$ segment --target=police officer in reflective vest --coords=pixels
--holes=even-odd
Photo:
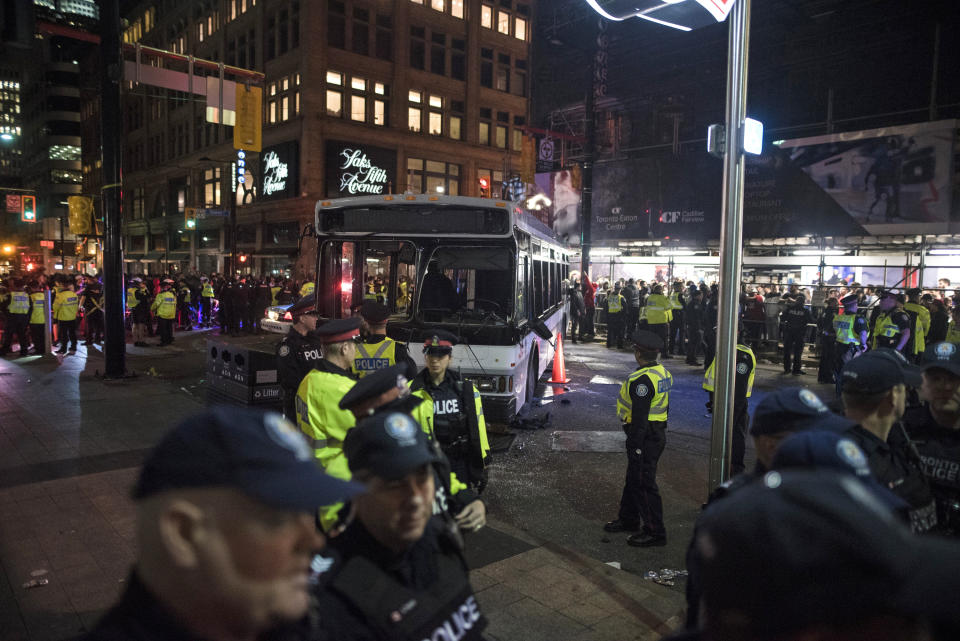
[[[31,306],[31,298],[23,286],[22,279],[14,278],[9,280],[10,290],[7,298],[4,303],[6,315],[3,342],[0,348],[0,356],[9,353],[14,335],[16,335],[20,346],[20,356],[27,356],[31,340],[27,334],[27,330]]]
[[[351,369],[355,353],[355,342],[359,337],[360,319],[354,318],[327,321],[312,333],[322,344],[322,358],[304,378],[297,391],[296,408],[298,425],[313,449],[315,456],[328,474],[337,478],[350,479],[350,473],[343,450],[343,443],[347,433],[355,424],[354,414],[338,407],[340,400],[357,383]],[[319,516],[320,524],[325,530],[330,528],[336,520],[340,506],[327,506],[321,509]]]
[[[317,328],[317,312],[315,308],[315,297],[311,295],[302,299],[288,309],[294,322],[288,333],[279,343],[276,350],[278,379],[283,392],[284,415],[291,421],[296,421],[296,397],[299,386],[303,379],[322,358],[322,346],[319,340],[310,333]]]
[[[911,323],[911,335],[904,352],[905,356],[913,362],[918,362],[926,347],[926,338],[931,326],[931,316],[929,311],[920,301],[921,288],[911,288],[906,291],[907,301],[903,307],[903,311],[909,316]]]
[[[312,279],[309,279],[303,283],[299,291],[299,295],[301,298],[306,296],[315,292],[315,284]]]
[[[878,305],[880,312],[875,321],[873,327],[871,348],[884,347],[891,348],[905,355],[908,359],[912,359],[912,355],[904,352],[910,340],[911,334],[909,315],[904,312],[902,307],[905,299],[901,295],[888,291],[883,294]]]
[[[404,362],[410,369],[410,376],[416,371],[414,361],[409,357],[406,346],[387,336],[387,323],[390,313],[388,308],[375,300],[369,299],[363,301],[359,312],[362,319],[361,332],[362,339],[357,345],[353,368],[354,374],[360,379],[374,371]]]
[[[410,415],[393,412],[377,414],[364,420],[348,434],[344,446],[354,479],[367,483],[367,493],[352,500],[354,519],[341,533],[331,539],[324,557],[315,558],[316,631],[312,639],[327,641],[412,641],[433,640],[481,641],[486,622],[471,587],[458,529],[451,521],[431,516],[435,477],[433,466],[440,464],[442,457]]]
[[[616,287],[606,296],[605,304],[607,315],[607,332],[606,347],[611,349],[615,344],[618,349],[623,349],[624,334],[626,323],[625,297],[621,294],[620,287]]]
[[[47,309],[46,294],[43,287],[39,285],[38,281],[30,281],[29,288],[31,303],[31,310],[29,320],[30,330],[35,354],[44,354],[46,350],[46,331]]]
[[[436,442],[434,430],[434,401],[421,389],[412,393],[407,377],[408,370],[405,364],[400,364],[378,370],[365,377],[346,393],[339,403],[339,408],[350,410],[358,421],[373,415],[385,412],[401,412],[412,416],[432,441]],[[468,485],[453,472],[449,470],[449,484],[446,479],[437,482],[433,514],[449,513],[463,531],[478,531],[486,522],[486,509],[476,490]]]
[[[70,345],[69,353],[75,353],[77,349],[76,319],[78,314],[79,299],[73,288],[74,284],[72,280],[66,279],[62,282],[63,289],[58,292],[53,302],[53,318],[57,323],[57,332],[60,344],[57,354],[67,354],[67,345],[69,339]]]
[[[662,358],[669,358],[666,348],[670,323],[672,319],[672,305],[669,299],[663,295],[662,285],[654,286],[653,293],[648,296],[643,311],[646,322],[646,329],[658,336],[664,343]]]
[[[672,376],[657,360],[658,353],[664,349],[664,343],[661,337],[648,331],[639,330],[633,336],[634,354],[638,367],[622,385],[617,402],[617,412],[627,436],[626,445],[628,463],[618,516],[603,527],[608,532],[637,532],[626,539],[629,545],[640,547],[666,546],[666,534],[663,518],[662,501],[656,481],[657,463],[665,447],[670,388],[674,382]]]
[[[411,385],[414,392],[422,395],[433,404],[433,434],[449,460],[453,472],[471,487],[481,493],[486,483],[486,464],[489,453],[487,434],[480,393],[470,381],[463,380],[449,368],[452,361],[453,346],[458,343],[457,337],[448,332],[437,330],[424,344],[423,350],[426,366],[414,379]]]
[[[151,310],[155,313],[158,319],[158,331],[160,338],[159,346],[166,346],[173,342],[174,323],[177,309],[177,296],[172,290],[174,283],[171,279],[164,279],[161,283],[161,291],[158,293],[151,306]]]
[[[833,370],[837,398],[841,396],[842,380],[841,373],[845,364],[861,353],[867,350],[868,332],[868,324],[866,318],[858,312],[858,295],[850,294],[840,300],[843,307],[843,312],[834,316],[833,323],[836,345]]]
[[[202,277],[202,285],[200,301],[201,303],[201,312],[202,318],[201,323],[201,327],[212,327],[212,322],[211,316],[212,310],[212,306],[215,295],[214,288],[207,277]]]
[[[743,342],[743,333],[739,331],[736,355],[736,363],[734,417],[731,447],[731,471],[734,476],[744,472],[745,440],[748,418],[748,406],[752,391],[756,368],[756,358],[751,348]],[[701,387],[709,393],[708,407],[712,413],[714,405],[715,373],[716,360],[710,362]]]

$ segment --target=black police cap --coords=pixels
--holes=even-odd
[[[424,342],[423,353],[430,353],[448,354],[452,352],[452,347],[458,344],[459,340],[456,335],[444,330],[437,330],[429,334]]]
[[[921,366],[924,371],[931,369],[942,369],[948,371],[956,376],[960,376],[960,346],[949,342],[938,342],[927,346],[922,357]]]
[[[849,306],[859,301],[859,298],[857,294],[849,294],[840,299],[840,303],[845,307]]]
[[[342,398],[339,403],[340,409],[348,410],[365,402],[376,398],[393,389],[399,389],[402,395],[404,391],[409,392],[407,385],[408,366],[404,363],[377,370],[367,375],[354,385]]]
[[[311,332],[321,343],[327,344],[344,342],[355,338],[359,336],[359,330],[361,323],[359,316],[343,319],[336,319],[328,321]]]
[[[423,465],[439,462],[440,458],[428,437],[414,419],[407,414],[396,412],[384,412],[362,420],[348,432],[343,445],[351,472],[355,473],[364,470],[384,479],[391,480],[402,478]]]
[[[364,300],[360,308],[360,314],[364,320],[371,324],[380,324],[385,322],[388,318],[390,314],[389,309],[384,305],[374,300]]]
[[[646,330],[636,330],[631,338],[634,347],[644,350],[653,351],[663,349],[663,340],[658,335]]]
[[[243,408],[218,407],[188,418],[164,437],[147,457],[133,492],[134,499],[142,499],[167,491],[191,488],[230,487],[275,508],[309,512],[320,506],[336,503],[363,491],[363,486],[327,476],[316,463],[313,453],[302,434],[280,414]]]
[[[295,303],[288,308],[288,311],[295,320],[304,314],[310,312],[316,312],[316,297],[315,292],[301,298]]]
[[[795,388],[783,388],[766,395],[756,407],[749,431],[751,435],[757,436],[813,429],[833,431],[842,431],[853,426],[854,422],[831,412],[819,397],[809,389]]]

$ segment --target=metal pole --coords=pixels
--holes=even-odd
[[[45,318],[44,330],[45,346],[44,356],[49,355],[52,351],[52,338],[53,334],[52,329],[52,291],[47,287],[44,292]]]
[[[230,226],[229,233],[230,237],[231,257],[230,261],[231,269],[231,276],[236,274],[239,263],[237,256],[237,194],[233,194],[230,203]]]
[[[941,25],[938,21],[935,26],[934,42],[932,66],[931,77],[931,83],[929,103],[928,118],[932,121],[936,120],[938,116],[937,99],[938,77],[940,48],[941,34]]]
[[[720,280],[714,402],[712,424],[708,492],[727,479],[729,472],[731,433],[734,419],[735,357],[742,258],[742,220],[744,169],[744,157],[742,152],[741,131],[746,112],[750,9],[750,0],[737,0],[729,17],[729,31],[726,106],[726,144],[724,162],[724,177],[720,264]]]
[[[64,217],[62,214],[59,218],[60,238],[60,258],[61,270],[66,270],[65,259],[65,240],[64,221]]]
[[[102,61],[101,88],[101,127],[103,182],[101,190],[105,226],[103,267],[105,340],[104,345],[105,367],[104,373],[106,378],[118,378],[126,375],[125,360],[124,293],[123,289],[121,231],[122,214],[121,155],[120,137],[111,134],[121,121],[121,110],[120,87],[122,63],[120,32],[119,0],[105,0],[101,5],[101,51]]]
[[[580,234],[581,258],[581,276],[589,274],[591,239],[593,176],[593,169],[595,150],[595,84],[596,58],[595,53],[591,52],[591,62],[588,66],[589,80],[584,106],[585,114],[585,143],[582,179]]]

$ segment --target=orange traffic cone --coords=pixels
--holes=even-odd
[[[556,340],[556,349],[553,362],[552,377],[548,382],[554,384],[565,384],[571,381],[566,375],[562,339],[562,333],[558,333]]]

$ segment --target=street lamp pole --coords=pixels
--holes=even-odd
[[[726,137],[723,176],[724,180],[720,260],[720,280],[715,378],[715,400],[712,421],[708,493],[729,477],[731,436],[733,427],[737,333],[742,257],[743,190],[745,174],[745,159],[742,144],[742,128],[746,113],[750,11],[750,0],[736,0],[729,17],[729,28],[726,109]]]

